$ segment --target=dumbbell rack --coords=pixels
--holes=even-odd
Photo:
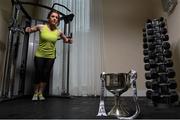
[[[145,84],[147,89],[146,96],[147,98],[152,100],[152,101],[155,107],[156,106],[160,103],[167,104],[171,104],[177,101],[178,100],[178,96],[176,91],[177,85],[176,81],[174,80],[175,76],[175,72],[173,68],[173,62],[171,58],[172,57],[172,53],[170,49],[169,37],[167,34],[167,30],[165,21],[163,17],[158,18],[160,19],[147,19],[147,20],[143,29],[143,45],[144,51],[143,49],[144,59],[144,63],[145,63],[144,67],[146,72],[145,75],[146,80]]]

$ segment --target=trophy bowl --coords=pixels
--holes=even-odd
[[[129,116],[129,114],[123,105],[121,104],[120,99],[121,94],[125,92],[129,89],[131,85],[130,82],[130,78],[128,73],[107,73],[102,76],[105,82],[105,88],[114,95],[115,101],[115,103],[113,107],[108,114],[108,115],[112,116],[121,117],[125,117]]]

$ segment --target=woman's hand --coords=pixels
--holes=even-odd
[[[60,35],[62,38],[65,44],[66,43],[72,44],[72,37],[70,36],[67,37],[63,34],[65,33],[61,33]]]
[[[31,27],[26,27],[25,30],[25,32],[29,32],[28,33],[32,32],[32,31]]]
[[[72,44],[73,41],[71,37],[68,37],[68,43],[71,44]]]

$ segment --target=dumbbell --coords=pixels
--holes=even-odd
[[[162,40],[161,39],[157,39],[155,43],[156,45],[161,46],[162,44]]]
[[[162,43],[163,48],[167,50],[170,49],[170,43],[168,42],[163,42],[163,45]]]
[[[170,94],[170,99],[171,103],[173,103],[177,101],[178,99],[178,95],[176,91],[172,91]]]
[[[150,64],[145,64],[144,67],[146,71],[149,71],[151,69]]]
[[[147,36],[145,32],[143,32],[143,37],[146,37]]]
[[[152,79],[156,79],[158,76],[157,70],[155,69],[151,69],[150,71],[151,77]]]
[[[145,32],[146,32],[146,28],[143,28],[142,31]]]
[[[169,36],[167,35],[162,35],[161,37],[163,41],[168,41],[169,40]]]
[[[153,102],[158,103],[159,103],[160,99],[160,93],[158,92],[152,92],[152,96],[151,97]]]
[[[148,71],[152,68],[153,68],[157,67],[157,65],[155,61],[153,60],[149,60],[149,63],[145,64],[144,68],[145,68],[146,71]]]
[[[151,60],[153,59],[149,60],[150,67],[153,68],[157,67],[157,62],[156,64],[155,60]]]
[[[163,95],[165,96],[161,96],[160,101],[160,103],[166,104],[170,104],[171,103],[170,96],[171,95]]]
[[[173,67],[173,61],[169,59],[164,61],[166,62],[165,63],[166,67]]]
[[[167,32],[167,28],[163,28],[159,31],[163,34],[166,34]]]
[[[155,32],[153,28],[149,29],[146,30],[148,36],[149,35],[153,35]]]
[[[168,69],[167,70],[167,74],[168,78],[174,78],[176,74],[175,75],[175,71],[171,68],[170,68]]]
[[[168,77],[166,73],[163,73],[159,74],[159,82],[162,83],[167,83],[168,81]]]
[[[156,58],[156,62],[159,63],[164,62],[165,58],[163,55],[158,55]]]
[[[146,96],[147,98],[152,100],[155,106],[157,105],[158,102],[159,104],[160,98],[160,94],[157,92],[151,90],[147,90],[146,92]]]
[[[151,74],[152,73],[149,72],[145,73],[145,76],[146,80],[151,80],[152,78]]]
[[[143,42],[146,43],[147,42],[147,38],[145,37],[143,37]]]
[[[149,63],[149,58],[150,57],[146,56],[144,58],[144,63]]]
[[[153,27],[152,23],[146,23],[145,25],[147,29],[152,28]]]
[[[145,56],[149,55],[149,50],[145,49],[146,50],[143,50],[144,57]]]
[[[177,84],[175,80],[169,80],[168,83],[169,88],[172,89],[176,89],[177,88]]]
[[[146,81],[145,85],[146,83],[146,88],[149,89],[156,90],[156,92],[159,88],[159,85],[157,81],[155,80],[151,81]]]
[[[165,27],[166,23],[165,25],[165,22],[161,21],[160,23],[159,21],[159,26],[161,27]]]
[[[143,43],[143,48],[146,49],[148,48],[148,44],[147,43]]]
[[[161,95],[165,95],[169,94],[169,85],[166,83],[160,83],[159,85],[160,93]]]
[[[155,52],[149,52],[149,58],[151,59],[155,59],[157,55],[156,56]]]
[[[166,58],[171,58],[172,56],[172,52],[169,50],[165,50],[163,53]]]
[[[152,99],[152,90],[147,90],[146,92],[146,96],[148,99]]]
[[[146,22],[147,23],[152,23],[152,20],[151,19],[147,19]]]
[[[156,46],[155,52],[158,53],[162,53],[163,52],[163,48],[162,47],[158,45],[159,46]]]
[[[158,71],[159,73],[163,73],[166,72],[166,68],[167,69],[165,64],[161,63],[159,64],[158,65]]]
[[[164,17],[160,17],[158,20],[161,22],[164,21]]]
[[[155,44],[151,43],[149,43],[148,48],[150,51],[155,50],[156,46]]]

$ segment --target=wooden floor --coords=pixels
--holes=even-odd
[[[36,101],[38,102],[31,101],[31,98],[27,97],[23,97],[17,99],[4,101],[0,102],[0,119],[112,119],[116,118],[114,117],[98,117],[96,116],[98,112],[99,104],[99,97],[73,97],[69,98],[53,97],[49,97],[44,101]],[[139,105],[140,103],[141,112],[138,118],[139,119],[180,119],[180,106],[178,103],[174,105],[168,106],[164,106],[154,107],[149,100],[143,97],[142,97],[138,99]],[[131,113],[135,112],[134,106],[135,106],[133,101],[132,98],[127,97],[123,97],[124,106],[126,106],[128,111]],[[105,98],[105,106],[107,113],[112,108],[113,104],[113,98]]]

